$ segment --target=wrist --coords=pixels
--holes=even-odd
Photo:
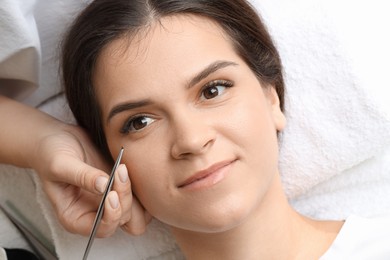
[[[55,118],[48,115],[44,120],[40,120],[40,127],[36,129],[36,133],[35,138],[31,138],[30,147],[29,149],[24,150],[21,156],[26,164],[26,168],[31,168],[37,171],[42,167],[44,163],[49,163],[48,159],[54,151],[56,144],[56,139],[60,140],[62,135],[67,134],[68,124],[58,120]],[[58,143],[61,141],[57,141]]]

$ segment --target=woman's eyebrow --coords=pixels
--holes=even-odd
[[[115,106],[111,109],[107,118],[107,122],[108,124],[111,119],[111,118],[120,113],[124,111],[133,109],[148,105],[152,102],[149,100],[139,100],[141,101],[131,102],[127,102],[121,103]]]
[[[238,64],[234,62],[229,61],[225,61],[221,60],[223,61],[216,61],[210,64],[205,68],[194,76],[188,85],[188,89],[189,88],[195,85],[208,76],[218,70],[229,66],[237,66]],[[111,109],[107,118],[107,123],[116,115],[124,111],[133,109],[148,105],[152,102],[149,100],[139,100],[141,101],[131,102],[126,102],[119,104],[115,106]]]
[[[238,64],[234,62],[229,61],[225,61],[221,60],[223,61],[216,61],[210,64],[204,69],[197,74],[192,79],[188,85],[188,88],[190,88],[198,83],[202,80],[207,77],[214,72],[220,69],[230,66],[238,66]]]

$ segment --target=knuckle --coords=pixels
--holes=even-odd
[[[131,221],[131,212],[126,212],[125,216],[122,217],[119,223],[120,226],[127,225],[125,224]]]
[[[97,237],[102,238],[106,238],[110,237],[115,233],[115,229],[100,229],[97,233]]]
[[[78,170],[77,168],[75,175],[74,174],[75,181],[78,185],[78,186],[82,187],[86,187],[86,186],[88,183],[88,175],[83,168],[79,168]]]
[[[74,234],[78,233],[78,228],[77,230],[76,222],[72,216],[72,214],[68,212],[70,211],[69,210],[65,210],[62,214],[57,214],[58,216],[58,218],[62,226],[69,232]]]
[[[142,235],[146,230],[146,226],[144,225],[135,225],[129,222],[128,222],[120,227],[126,232],[132,235],[139,236],[137,235]]]
[[[127,192],[125,193],[120,193],[118,194],[119,196],[121,206],[126,212],[131,210],[133,203],[133,196],[131,192],[127,193]]]
[[[116,226],[120,221],[120,210],[115,210],[109,214],[111,215],[107,217],[103,217],[102,221],[101,222],[101,226],[108,226],[106,227]]]
[[[64,167],[63,166],[63,160],[61,158],[55,157],[48,163],[48,170],[51,176],[56,176],[60,175],[60,174]]]

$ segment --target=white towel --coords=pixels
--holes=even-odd
[[[385,96],[384,86],[388,86],[385,62],[390,60],[387,41],[383,36],[387,31],[386,25],[390,24],[389,19],[385,13],[385,1],[370,2],[362,1],[323,1],[301,0],[294,1],[282,0],[253,0],[254,5],[259,9],[269,28],[279,48],[285,68],[287,90],[286,103],[286,114],[288,123],[281,140],[280,167],[284,186],[292,204],[299,211],[313,217],[338,219],[353,214],[368,216],[390,210],[390,147],[390,113],[389,104],[390,98]],[[130,237],[119,231],[111,238],[97,240],[92,248],[91,259],[111,258],[120,259],[165,259],[180,258],[180,254],[173,239],[163,224],[156,221],[149,226],[146,234],[140,237]],[[57,252],[61,259],[76,259],[81,257],[88,238],[67,233],[58,223],[45,196],[39,187],[37,179],[37,197],[50,228]],[[64,110],[58,108],[64,105],[60,102],[46,104],[43,109],[69,120],[69,114],[63,114]]]
[[[384,152],[353,167],[338,174],[326,181],[319,184],[305,193],[291,201],[292,205],[298,210],[305,215],[320,219],[345,219],[351,215],[357,215],[366,217],[370,217],[390,213],[390,148],[387,148]]]
[[[376,5],[366,2],[353,1],[353,5],[341,5],[339,1],[312,1],[306,0],[292,1],[282,0],[276,1],[268,0],[253,2],[258,6],[272,33],[281,54],[285,69],[287,91],[286,104],[287,127],[284,132],[281,142],[281,152],[280,167],[286,192],[291,199],[303,194],[316,185],[325,181],[382,152],[390,143],[390,94],[386,98],[387,74],[387,63],[390,58],[390,51],[384,41],[389,41],[387,29],[390,19],[387,13],[379,10],[386,10],[385,3]]]

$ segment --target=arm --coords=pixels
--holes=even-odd
[[[109,166],[95,148],[84,131],[79,127],[66,124],[38,110],[0,95],[0,141],[2,145],[0,151],[0,163],[10,164],[25,168],[33,168],[37,173],[62,225],[70,232],[88,235],[94,219],[99,202],[107,180],[107,172]],[[130,181],[127,176],[127,169],[123,166],[118,168],[116,180],[124,180],[114,182],[114,190],[110,193],[105,206],[105,212],[97,235],[102,237],[111,235],[119,226],[123,226],[126,231],[133,234],[142,233],[149,218],[145,219],[145,212],[132,195]]]

